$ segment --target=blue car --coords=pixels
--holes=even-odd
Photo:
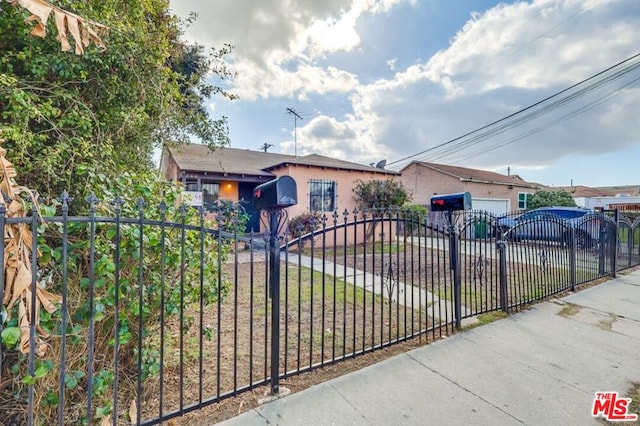
[[[500,236],[506,239],[519,241],[524,240],[553,241],[568,244],[571,240],[571,233],[567,225],[574,227],[576,245],[581,248],[590,248],[597,242],[599,231],[599,221],[595,220],[587,224],[583,223],[582,218],[593,211],[575,207],[542,207],[524,213],[518,216],[506,215],[497,218],[497,229]]]

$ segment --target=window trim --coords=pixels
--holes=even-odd
[[[518,198],[517,200],[518,210],[528,210],[528,202],[529,196],[532,194],[529,192],[518,192]],[[524,196],[522,201],[521,198],[522,194]],[[523,203],[523,207],[521,207],[521,203]]]

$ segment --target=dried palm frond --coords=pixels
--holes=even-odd
[[[31,342],[35,345],[35,351],[38,356],[44,356],[47,346],[43,339],[48,337],[47,333],[39,326],[40,310],[44,309],[50,313],[54,312],[57,308],[56,303],[61,303],[61,297],[45,290],[42,285],[36,282],[35,289],[35,310],[33,310],[33,288],[34,272],[31,267],[31,258],[39,253],[32,253],[32,234],[26,223],[5,224],[4,231],[4,284],[4,296],[2,302],[6,307],[7,314],[11,316],[14,306],[18,306],[18,325],[20,329],[20,351],[28,354]],[[0,147],[0,204],[6,208],[6,217],[25,217],[27,208],[25,201],[21,198],[20,194],[28,194],[34,202],[34,210],[33,214],[37,214],[37,201],[32,191],[15,183],[17,174],[13,165],[6,157],[6,150]],[[30,341],[30,326],[35,326],[38,332],[35,343]]]
[[[84,52],[84,48],[88,46],[92,42],[101,49],[107,48],[98,33],[106,31],[107,27],[99,23],[83,19],[77,15],[59,8],[44,0],[5,0],[15,6],[19,5],[27,10],[32,14],[27,20],[27,22],[35,21],[35,26],[31,32],[32,36],[45,37],[46,33],[46,25],[50,15],[54,14],[59,39],[63,51],[71,51],[71,46],[67,37],[69,34],[73,37],[75,44],[75,53],[81,56]]]

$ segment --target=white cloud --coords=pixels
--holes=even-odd
[[[235,79],[237,88],[233,90],[244,100],[250,100],[260,97],[264,98],[273,97],[292,97],[296,95],[303,99],[310,93],[321,94],[332,92],[347,92],[353,90],[358,84],[357,76],[330,66],[325,68],[316,67],[304,64],[298,65],[296,70],[291,71],[275,66],[271,66],[266,69],[257,69],[246,63],[242,63],[237,65],[238,75]]]
[[[300,92],[303,97],[309,93],[346,92],[352,90],[357,78],[342,70],[318,65],[317,61],[326,55],[340,51],[348,52],[359,45],[360,38],[356,30],[356,24],[359,17],[367,13],[386,13],[397,4],[416,0],[353,0],[349,2],[342,0],[242,0],[238,1],[212,0],[205,3],[194,0],[172,1],[172,10],[180,16],[186,17],[191,10],[197,10],[200,16],[193,26],[186,31],[186,37],[207,46],[220,47],[225,42],[235,46],[231,68],[239,76],[234,82],[235,92],[244,100],[253,100],[259,97],[280,96],[291,96]],[[331,82],[335,77],[339,81]]]
[[[393,58],[389,60],[388,59],[387,64],[392,71],[395,70],[397,61],[397,58]]]
[[[390,79],[384,79],[357,88],[351,98],[354,113],[341,122],[357,133],[351,148],[341,147],[342,152],[349,152],[363,162],[375,161],[383,154],[398,158],[422,151],[515,112],[610,66],[635,53],[640,42],[640,7],[634,2],[621,0],[604,3],[586,3],[576,0],[539,0],[502,5],[472,17],[447,48],[439,52],[426,63],[412,65]],[[624,148],[640,142],[636,118],[640,103],[639,89],[624,92],[611,101],[558,124],[560,116],[606,95],[612,86],[519,128],[494,136],[483,144],[470,145],[463,151],[451,150],[447,156],[434,154],[443,150],[425,153],[421,158],[448,163],[464,160],[460,164],[480,167],[501,168],[507,165],[526,167],[544,167],[569,154],[595,154]],[[529,131],[532,135],[522,140],[516,140]]]
[[[260,0],[172,1],[173,8],[184,16],[189,9],[199,8],[201,18],[187,34],[192,39],[214,47],[228,41],[236,46],[234,67],[238,72],[234,91],[246,102],[257,99],[266,102],[272,97],[308,99],[320,94],[323,100],[341,94],[348,97],[352,110],[345,116],[335,118],[329,101],[321,107],[325,114],[305,122],[297,131],[299,153],[315,152],[366,164],[385,158],[392,160],[424,150],[473,130],[540,100],[636,53],[640,42],[640,3],[635,0],[545,0],[517,1],[474,14],[444,48],[426,60],[399,59],[399,51],[387,52],[387,65],[396,75],[365,84],[365,78],[338,66],[326,65],[335,57],[365,49],[357,22],[367,14],[392,14],[397,5],[404,2],[414,4],[417,0]],[[639,144],[637,114],[640,107],[640,97],[637,88],[559,125],[551,126],[559,115],[548,115],[513,132],[502,134],[456,155],[423,157],[430,160],[448,163],[465,159],[463,165],[504,170],[506,166],[530,170],[543,168],[570,154],[597,154]],[[293,153],[293,136],[281,145],[284,152]],[[522,141],[513,141],[518,135],[547,127]],[[381,62],[381,75],[389,69]],[[418,36],[413,50],[420,51]],[[490,150],[497,145],[504,145],[502,149]],[[571,104],[566,108],[577,108],[580,104]],[[409,60],[413,65],[400,67]],[[605,96],[606,90],[593,95]]]
[[[305,155],[313,153],[320,153],[326,156],[362,163],[367,163],[372,158],[380,159],[388,154],[384,146],[372,147],[361,143],[361,132],[357,130],[359,124],[350,122],[340,122],[332,117],[321,115],[312,119],[307,126],[297,129],[297,155]],[[281,144],[282,152],[292,154],[296,151],[296,142],[292,140]]]
[[[607,2],[586,2],[582,0],[538,0],[531,3],[519,2],[511,5],[501,4],[469,21],[456,36],[449,48],[438,53],[427,63],[427,75],[434,81],[441,81],[443,77],[455,76],[453,87],[463,89],[457,93],[471,93],[503,87],[516,87],[526,89],[540,89],[561,84],[570,85],[603,68],[635,53],[638,39],[636,30],[640,16],[629,15],[625,20],[611,15],[611,9],[631,7],[631,2],[622,0]]]

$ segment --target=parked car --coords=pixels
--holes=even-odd
[[[567,245],[571,240],[571,233],[565,225],[571,225],[574,229],[577,247],[589,249],[594,246],[599,238],[599,228],[597,219],[582,226],[577,226],[585,215],[594,212],[590,210],[576,207],[544,207],[532,210],[518,216],[504,215],[497,218],[497,227],[498,235],[510,240],[523,240],[556,241]]]

